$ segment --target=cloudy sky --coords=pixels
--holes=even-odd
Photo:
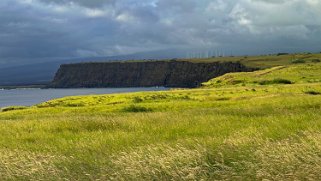
[[[190,51],[193,49],[198,50],[217,49],[238,54],[260,54],[281,52],[306,51],[321,51],[321,0],[0,0],[0,66],[19,63],[28,63],[45,60],[54,60],[60,58],[112,56],[139,52],[175,49]]]

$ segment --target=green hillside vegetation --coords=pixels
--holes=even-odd
[[[293,63],[288,54],[283,56],[286,60],[264,63],[269,66],[278,65],[275,67],[254,72],[229,74],[213,79],[197,89],[175,89],[168,91],[67,97],[46,102],[30,107],[15,107],[3,108],[0,114],[0,180],[173,180],[318,180],[321,176],[321,72],[321,63],[307,59],[303,62]],[[264,58],[258,60],[257,65],[261,64]]]
[[[297,54],[275,55],[270,55],[254,56],[250,56],[222,57],[218,57],[202,59],[183,59],[183,61],[200,62],[240,62],[245,65],[251,67],[263,69],[265,68],[269,68],[277,66],[289,65],[293,64],[306,63],[312,62],[313,63],[317,63],[321,61],[321,54],[300,53],[302,54]]]
[[[227,85],[233,86],[238,85],[242,86],[249,85],[256,85],[279,84],[288,84],[317,83],[321,83],[321,63],[306,63],[304,64],[300,64],[280,66],[275,67],[253,72],[247,73],[232,73],[226,74],[220,77],[211,80],[208,82],[202,84],[206,87],[214,87],[229,86]]]
[[[245,65],[249,67],[257,68],[262,69],[269,68],[277,66],[281,66],[294,64],[307,63],[317,63],[321,62],[321,53],[318,54],[314,53],[315,54],[309,53],[299,53],[295,54],[275,55],[248,56],[230,56],[220,57],[202,58],[178,59],[174,58],[176,59],[161,60],[164,61],[187,61],[196,63],[217,62],[240,62]],[[130,60],[128,61],[123,61],[126,62],[151,62],[156,60]],[[114,62],[119,62],[117,61],[111,61]]]

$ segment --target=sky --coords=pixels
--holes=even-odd
[[[310,51],[321,52],[321,0],[0,0],[0,66],[47,61],[63,58],[86,57],[102,57],[163,50],[183,50],[187,52],[206,50],[218,50],[233,54],[264,54],[282,52]]]

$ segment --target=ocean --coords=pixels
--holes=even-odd
[[[12,89],[8,90],[4,89],[0,89],[0,107],[15,106],[31,106],[43,102],[53,99],[69,96],[84,95],[110,94],[115,93],[137,92],[146,91],[158,91],[167,90],[167,88],[161,87],[151,87],[149,88],[90,88],[68,89],[33,89],[35,88],[29,89]]]

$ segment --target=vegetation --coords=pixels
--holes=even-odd
[[[316,63],[320,62],[321,57],[321,53],[319,54],[312,54],[303,53],[299,54],[286,54],[279,56],[281,55],[273,55],[251,56],[245,56],[239,57],[235,56],[227,57],[218,57],[203,59],[184,59],[193,62],[240,62],[245,65],[249,67],[259,68],[261,69],[274,67],[279,66],[284,66],[293,64],[293,60],[299,60],[303,63]]]
[[[8,106],[10,107],[5,107],[0,109],[0,112],[4,112],[16,110],[22,110],[28,108],[24,106]]]
[[[317,63],[293,64],[288,60],[280,66],[248,73],[232,73],[211,80],[198,89],[175,89],[168,91],[67,97],[46,102],[20,110],[11,109],[0,113],[0,180],[160,180],[318,180],[321,176],[321,113],[321,64]],[[262,85],[262,81],[270,82]],[[289,80],[292,84],[284,84]]]
[[[321,92],[313,90],[309,90],[304,92],[307,94],[314,95],[321,95]]]
[[[278,78],[271,80],[263,80],[259,82],[257,82],[261,85],[277,84],[291,84],[293,83],[289,80]]]
[[[258,71],[247,73],[234,73],[226,74],[223,76],[211,80],[208,82],[202,84],[208,87],[212,87],[233,86],[237,85],[241,86],[252,85],[285,84],[290,84],[294,83],[298,84],[311,83],[321,83],[321,63],[307,63],[305,64],[300,64],[280,66],[275,67]]]
[[[292,62],[293,64],[306,63],[306,61],[302,59],[296,59],[292,60]],[[315,60],[314,58],[312,61]]]
[[[321,62],[321,60],[319,59],[312,59],[311,62],[316,63],[317,63]]]

